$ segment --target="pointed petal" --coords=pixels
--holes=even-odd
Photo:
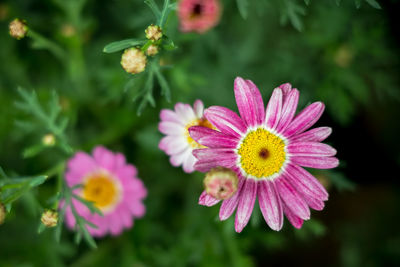
[[[251,179],[246,179],[245,183],[241,192],[235,219],[235,228],[236,232],[240,233],[247,224],[251,216],[256,198],[257,194],[257,183],[255,180]]]
[[[318,127],[294,136],[290,139],[293,141],[300,142],[321,142],[327,138],[332,132],[332,129],[329,127]]]
[[[280,198],[278,194],[272,181],[261,181],[258,185],[258,195],[259,205],[264,218],[266,222],[272,230],[278,231],[282,228],[283,224],[283,211]]]
[[[326,144],[321,143],[317,142],[296,142],[288,145],[287,148],[291,156],[301,156],[308,157],[306,156],[324,157],[333,156],[336,154],[336,150],[332,147]]]
[[[162,109],[160,113],[160,119],[163,121],[168,121],[176,123],[183,125],[184,125],[185,122],[179,117],[178,116],[174,111],[167,109]]]
[[[310,211],[307,204],[292,185],[287,181],[286,177],[283,176],[275,180],[275,184],[280,196],[282,200],[289,209],[297,216],[304,220],[306,220],[310,218]]]
[[[293,89],[286,95],[283,106],[282,110],[282,114],[279,122],[277,127],[277,131],[279,132],[283,132],[293,119],[294,116],[297,108],[299,97],[299,92],[297,89]]]
[[[263,100],[260,91],[254,83],[250,80],[245,80],[252,91],[255,103],[256,103],[256,107],[255,108],[257,116],[257,124],[259,125],[263,125],[265,120],[265,109]]]
[[[207,207],[213,206],[218,203],[220,202],[220,200],[213,197],[207,194],[204,190],[200,196],[199,200],[199,204],[205,206],[209,206]]]
[[[285,103],[286,99],[286,98],[291,91],[292,89],[292,85],[289,83],[285,83],[281,85],[278,87],[282,89],[283,97],[283,103]]]
[[[205,110],[204,114],[207,120],[211,123],[222,132],[240,138],[242,134],[246,132],[247,128],[245,124],[241,118],[234,112],[224,107],[217,106],[213,106]]]
[[[290,158],[292,162],[301,166],[306,167],[320,169],[329,169],[337,167],[339,165],[339,161],[337,158],[333,157],[310,157],[298,156],[294,156]]]
[[[255,90],[249,86],[250,84],[243,79],[239,77],[237,77],[234,82],[234,90],[236,102],[238,107],[241,118],[243,119],[247,126],[255,126],[260,120],[258,112],[259,111],[258,106],[263,103],[255,102],[262,97],[254,97],[254,93],[260,95],[258,89]]]
[[[219,217],[221,221],[228,219],[232,214],[236,208],[238,204],[239,200],[239,196],[240,196],[243,185],[245,180],[244,178],[240,178],[239,180],[238,189],[236,193],[230,198],[223,201],[220,208]]]
[[[192,173],[194,170],[194,165],[197,160],[193,155],[189,154],[185,160],[183,162],[183,169],[185,173]]]
[[[310,105],[306,107],[303,111],[299,113],[284,131],[284,136],[289,137],[293,135],[301,133],[309,128],[315,124],[321,116],[324,110],[324,104],[321,102],[315,102]]]
[[[279,88],[275,88],[269,101],[266,110],[266,116],[265,120],[267,127],[272,128],[270,129],[275,129],[279,122],[281,116],[282,108],[282,90]]]
[[[233,167],[236,163],[237,156],[232,149],[220,148],[206,148],[204,149],[197,149],[193,151],[193,155],[198,159],[194,166],[195,169],[202,172],[206,172],[215,167],[219,166],[229,168]]]
[[[192,107],[188,104],[181,103],[177,103],[175,106],[175,111],[178,116],[182,120],[184,124],[186,124],[196,119],[196,117]]]

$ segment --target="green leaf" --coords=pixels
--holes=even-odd
[[[358,10],[361,6],[361,0],[355,0],[355,5]]]
[[[45,148],[46,147],[41,144],[37,144],[29,147],[25,149],[24,149],[23,153],[23,157],[26,158],[34,157],[35,156],[44,150]]]
[[[169,103],[171,100],[171,91],[168,83],[165,78],[162,74],[159,68],[155,68],[155,73],[161,88],[161,93],[164,97],[165,96],[166,99]]]
[[[161,13],[158,6],[157,5],[154,1],[155,0],[145,0],[144,3],[148,5],[154,14],[156,18],[156,20],[160,20],[159,19],[161,15]]]
[[[249,6],[248,0],[238,0],[236,1],[237,3],[237,7],[238,5],[239,12],[243,19],[247,19],[248,15],[248,4]]]
[[[42,223],[40,223],[38,229],[38,234],[41,234],[46,228],[46,226]]]
[[[163,28],[167,18],[169,14],[172,10],[171,5],[168,3],[171,1],[167,0],[164,0],[163,11],[162,9],[161,15],[159,19],[158,24],[161,28]]]
[[[113,42],[109,44],[104,47],[103,52],[108,53],[112,53],[123,50],[127,48],[133,47],[136,46],[140,46],[146,43],[147,41],[147,39],[128,39],[124,40]]]
[[[328,176],[328,177],[332,183],[337,189],[339,192],[346,191],[354,191],[356,187],[356,184],[350,180],[345,177],[342,173],[336,172],[330,172]]]
[[[311,0],[304,0],[305,4],[308,5],[309,5]]]
[[[381,7],[379,3],[375,0],[365,0],[368,4],[377,9],[381,9]]]

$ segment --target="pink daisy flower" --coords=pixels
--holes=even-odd
[[[181,31],[186,32],[195,31],[199,33],[203,33],[216,25],[219,21],[220,16],[221,8],[219,0],[180,0],[178,8],[178,15],[180,22],[180,27]]]
[[[223,201],[220,210],[219,216],[221,220],[226,220],[236,209],[235,230],[240,233],[249,221],[257,196],[261,211],[266,222],[275,231],[282,229],[284,213],[294,227],[300,228],[305,220],[310,218],[310,208],[317,210],[322,210],[329,195],[320,182],[302,167],[325,169],[333,168],[338,166],[338,159],[334,157],[336,150],[328,145],[320,143],[331,134],[331,128],[323,127],[308,130],[322,115],[324,108],[324,104],[320,102],[313,103],[295,116],[300,91],[292,88],[290,84],[284,84],[274,90],[267,106],[266,110],[259,90],[252,81],[237,77],[234,84],[234,91],[240,117],[234,112],[226,108],[218,106],[213,106],[205,110],[204,115],[219,131],[197,126],[189,129],[191,137],[206,148],[194,150],[193,154],[198,160],[195,165],[196,170],[206,172],[215,167],[220,166],[233,169],[238,175],[239,179],[238,190],[232,197]],[[200,205],[212,206],[220,201],[203,192],[199,201]]]
[[[159,148],[169,155],[171,164],[176,167],[182,165],[183,165],[183,169],[186,173],[190,173],[194,171],[194,164],[196,160],[192,153],[193,149],[199,148],[203,147],[191,138],[189,134],[188,128],[192,126],[201,126],[209,128],[214,128],[203,116],[204,106],[202,100],[196,100],[192,108],[189,104],[179,103],[175,104],[175,111],[167,109],[161,110],[160,115],[161,121],[159,124],[159,131],[168,136],[162,138],[159,144]]]
[[[120,153],[114,153],[101,146],[97,146],[93,151],[93,156],[87,154],[83,152],[77,152],[67,163],[68,168],[65,177],[68,186],[72,187],[81,183],[83,187],[75,189],[74,193],[86,200],[93,202],[96,207],[102,211],[103,216],[96,214],[92,214],[84,204],[74,199],[72,202],[78,214],[97,226],[97,228],[88,227],[89,233],[93,236],[99,237],[107,234],[118,235],[122,233],[123,229],[127,229],[132,227],[134,218],[142,217],[145,213],[145,207],[142,202],[147,195],[147,191],[141,180],[137,176],[137,170],[133,165],[126,163],[124,155]],[[67,225],[70,229],[74,229],[75,225],[75,219],[69,206],[66,211],[66,221]]]

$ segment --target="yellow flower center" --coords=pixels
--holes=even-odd
[[[252,176],[259,179],[266,178],[278,173],[281,169],[286,159],[285,144],[283,139],[263,128],[259,128],[249,132],[243,140],[237,152],[239,156],[241,168],[245,171],[247,175]]]
[[[188,129],[193,126],[201,126],[206,127],[212,129],[214,129],[213,125],[206,119],[204,118],[200,118],[202,119],[197,119],[186,125],[185,129],[185,133],[187,140],[188,144],[194,149],[203,148],[205,148],[205,146],[203,146],[198,143],[194,140],[193,140],[189,134],[189,133]]]
[[[91,175],[87,178],[83,188],[82,197],[87,200],[93,202],[96,207],[103,211],[111,208],[120,198],[120,190],[119,186],[113,178],[108,173],[104,172],[98,172]]]

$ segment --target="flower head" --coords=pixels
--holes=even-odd
[[[204,107],[201,100],[197,100],[194,102],[193,109],[189,104],[177,103],[175,106],[175,110],[163,109],[160,113],[161,122],[159,124],[159,131],[166,135],[159,143],[159,148],[164,151],[167,155],[171,156],[170,161],[173,166],[178,166],[183,165],[183,170],[188,173],[195,171],[193,167],[196,160],[192,154],[192,150],[198,148],[203,147],[189,136],[188,128],[192,126],[203,126],[208,129],[213,127],[203,116]]]
[[[180,29],[185,32],[195,31],[199,33],[203,33],[207,31],[211,28],[215,26],[219,21],[221,10],[221,6],[219,0],[180,0],[178,8],[178,15],[180,22]]]
[[[144,71],[147,63],[147,59],[144,53],[138,48],[129,48],[124,51],[124,52],[121,58],[121,64],[124,70],[129,73],[134,74],[136,74]]]
[[[204,181],[205,193],[217,199],[227,199],[233,196],[233,195],[237,190],[238,181],[237,174],[231,170],[227,168],[221,167],[216,167],[206,174]]]
[[[133,165],[126,163],[125,158],[121,153],[114,153],[101,146],[97,146],[93,151],[93,156],[87,154],[83,152],[77,152],[68,162],[68,169],[65,175],[68,186],[72,187],[81,183],[84,187],[75,189],[74,193],[89,201],[93,202],[96,207],[102,211],[103,216],[96,214],[92,214],[88,208],[81,202],[76,200],[72,201],[79,215],[97,226],[97,228],[92,228],[88,226],[89,233],[94,236],[103,236],[109,233],[113,235],[118,235],[124,230],[132,227],[134,218],[138,218],[143,216],[145,212],[145,208],[142,201],[147,195],[147,191],[142,182],[137,176],[137,170]],[[75,225],[75,219],[70,208],[66,209],[66,222],[68,227],[73,229]]]
[[[153,56],[157,54],[159,50],[157,45],[152,44],[147,48],[146,53],[149,56]]]
[[[47,209],[43,212],[41,217],[41,221],[45,226],[50,228],[51,227],[55,227],[58,223],[58,212],[55,212],[57,211]]]
[[[28,30],[28,28],[26,24],[23,20],[17,18],[10,22],[9,27],[9,32],[12,37],[17,39],[19,40],[25,37]]]
[[[323,113],[324,105],[320,102],[313,103],[295,116],[300,91],[292,88],[290,84],[284,84],[274,90],[265,110],[261,94],[253,82],[239,78],[235,78],[234,91],[240,117],[234,112],[226,108],[218,106],[213,106],[205,110],[204,115],[219,131],[198,126],[189,128],[191,137],[206,148],[194,150],[193,154],[198,160],[195,165],[196,170],[206,172],[217,166],[232,168],[237,174],[239,178],[238,190],[232,197],[223,201],[220,210],[220,219],[224,220],[231,216],[236,208],[235,230],[240,233],[249,221],[257,196],[261,211],[267,224],[274,230],[281,230],[283,223],[283,213],[295,227],[300,228],[305,220],[310,218],[310,208],[317,210],[322,210],[329,195],[318,180],[301,167],[307,167],[321,169],[328,169],[338,166],[338,159],[334,157],[336,150],[328,145],[320,143],[330,135],[332,128],[322,127],[309,130],[317,121]],[[200,204],[209,206],[217,204],[219,200],[208,195],[206,201],[202,201],[204,191],[200,199]]]
[[[157,41],[161,38],[163,34],[161,28],[159,26],[155,25],[151,24],[153,25],[148,26],[145,31],[146,37],[148,39],[153,41]]]

